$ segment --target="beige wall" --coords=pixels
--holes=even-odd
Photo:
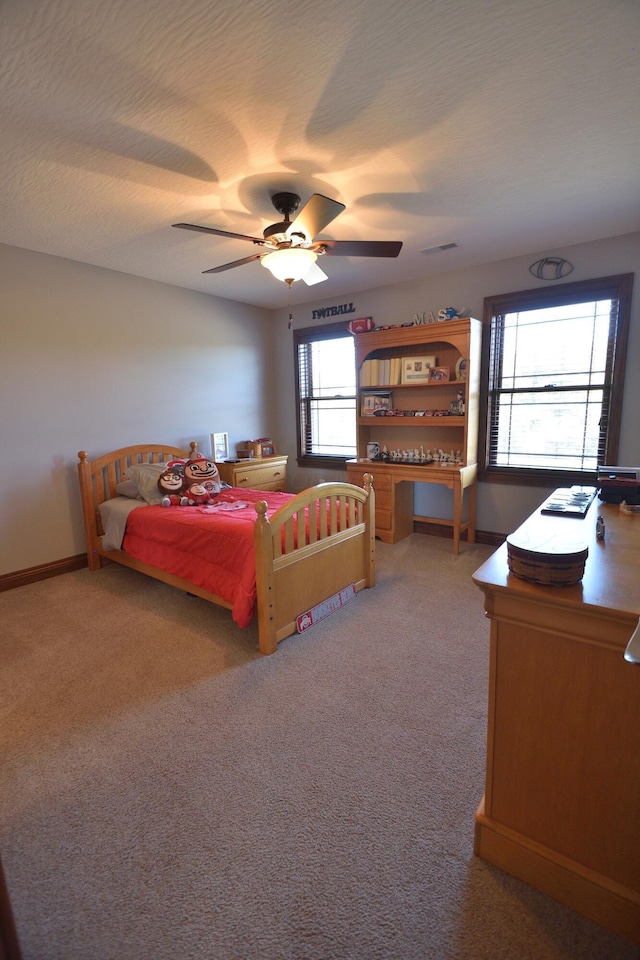
[[[293,346],[285,310],[276,313],[63,259],[0,245],[0,431],[2,498],[0,504],[0,575],[83,553],[84,543],[76,474],[77,450],[86,448],[92,457],[128,443],[155,441],[184,445],[194,438],[207,454],[212,430],[228,430],[232,446],[251,436],[272,435],[280,451],[290,454],[290,489],[298,490],[320,479],[347,478],[345,473],[296,469]],[[354,301],[357,316],[372,315],[379,324],[411,321],[414,314],[451,305],[481,318],[484,296],[536,286],[527,267],[541,255],[562,255],[575,265],[568,281],[635,271],[640,259],[639,233],[497,262],[407,283],[308,304],[294,309],[294,326],[314,325],[313,308]],[[478,529],[506,533],[514,529],[542,500],[545,490],[484,483],[479,486]],[[640,467],[640,377],[640,293],[637,280],[633,303],[619,462]],[[450,493],[445,488],[416,484],[415,513],[437,516],[450,515]]]
[[[312,317],[313,309],[352,301],[356,309],[354,316],[372,316],[378,325],[410,322],[415,314],[451,306],[482,319],[484,297],[546,285],[529,274],[529,265],[542,256],[563,256],[575,266],[566,283],[594,277],[636,272],[640,263],[640,232],[595,242],[540,252],[401,284],[346,295],[305,305],[294,310],[294,326],[311,326],[319,322]],[[512,532],[536,507],[548,492],[540,488],[525,488],[486,482],[478,486],[478,529],[504,534]],[[295,421],[292,335],[285,321],[286,314],[282,312],[276,318],[274,329],[277,340],[279,395],[279,433],[288,438],[291,485],[298,491],[327,473],[295,468]],[[628,353],[619,462],[625,465],[640,466],[640,429],[638,422],[640,399],[640,278],[636,276]],[[451,516],[452,494],[443,487],[426,484],[415,484],[415,514],[442,517]],[[346,479],[346,473],[332,471],[328,479]],[[325,322],[334,322],[340,318],[330,317]]]
[[[127,444],[149,441],[182,445],[197,439],[203,452],[210,455],[210,432],[228,430],[232,444],[273,430],[271,345],[271,314],[264,310],[63,259],[0,245],[0,481],[0,575],[83,553],[84,543],[76,473],[77,451],[85,448],[92,457]]]

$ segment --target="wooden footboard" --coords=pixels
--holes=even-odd
[[[295,632],[297,617],[351,584],[358,590],[375,585],[375,504],[371,477],[366,474],[364,488],[345,483],[324,483],[300,493],[268,519],[264,500],[256,504],[258,514],[254,534],[256,560],[257,612],[260,651],[265,654],[273,653],[281,639]],[[116,487],[132,464],[164,462],[185,457],[198,448],[194,442],[188,451],[168,445],[129,446],[89,461],[86,452],[80,451],[78,468],[89,568],[96,571],[105,560],[119,563],[229,609],[230,603],[186,581],[137,560],[118,550],[105,550],[102,545],[102,529],[99,505],[117,495]]]
[[[375,502],[371,476],[366,474],[364,488],[344,483],[324,483],[302,492],[267,520],[264,501],[257,504],[258,516],[254,532],[256,560],[257,603],[260,650],[267,654],[274,652],[278,642],[296,631],[297,617],[351,584],[358,590],[375,585]]]

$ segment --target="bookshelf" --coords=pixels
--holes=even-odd
[[[452,526],[454,553],[458,555],[461,535],[466,531],[468,542],[474,542],[477,469],[481,324],[472,317],[432,324],[393,327],[355,335],[356,360],[358,376],[357,458],[347,462],[348,481],[360,484],[364,472],[373,473],[376,492],[376,534],[383,542],[394,543],[411,534],[415,519]],[[452,519],[417,516],[413,514],[413,486],[415,482],[442,484],[453,492]]]

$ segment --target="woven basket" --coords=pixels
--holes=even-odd
[[[566,587],[573,583],[579,583],[584,575],[584,569],[589,549],[584,543],[576,542],[575,536],[566,539],[561,533],[567,529],[562,527],[558,536],[548,534],[549,526],[541,528],[527,524],[507,537],[507,558],[510,571],[522,579],[550,586]]]
[[[588,551],[587,547],[575,552],[549,554],[523,548],[516,545],[507,538],[508,565],[511,572],[520,578],[538,584],[563,586],[578,583],[583,577]]]

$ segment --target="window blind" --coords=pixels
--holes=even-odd
[[[298,417],[301,456],[345,458],[354,456],[356,451],[355,418],[356,406],[355,355],[353,337],[349,334],[322,331],[315,333],[303,333],[298,337],[297,351]]]
[[[612,461],[617,439],[624,371],[623,344],[626,340],[631,275],[619,278],[607,278],[541,291],[530,291],[495,298],[489,316],[485,301],[485,322],[489,322],[486,400],[485,472],[529,472],[532,476],[553,473],[572,475],[594,474],[598,466]]]

